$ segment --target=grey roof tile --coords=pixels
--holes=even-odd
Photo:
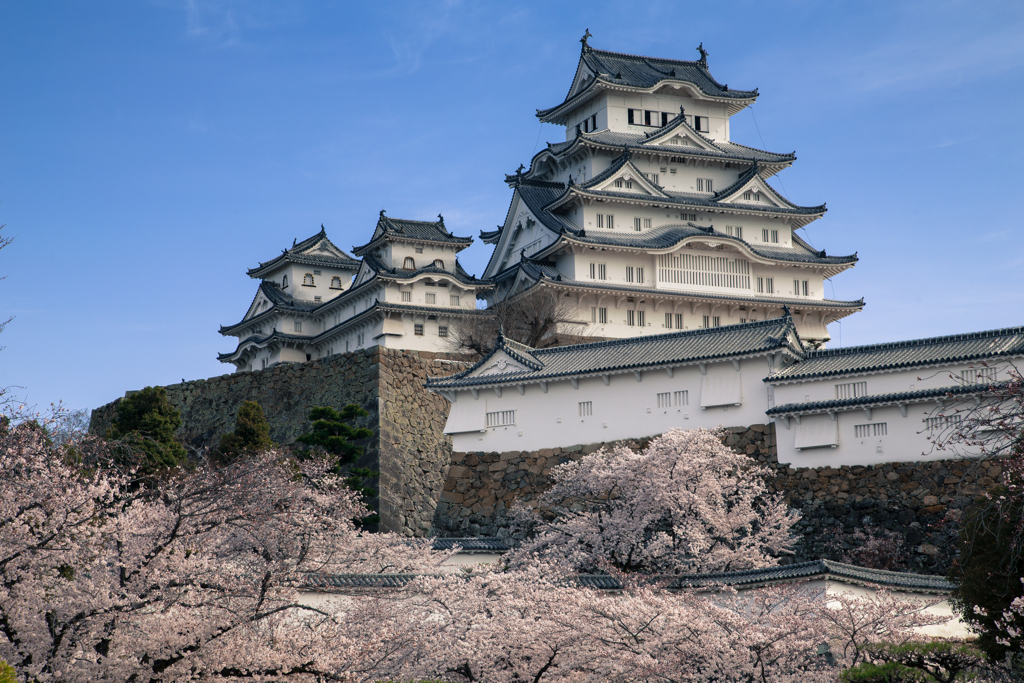
[[[777,382],[843,375],[962,362],[980,361],[991,358],[1024,354],[1024,326],[972,333],[880,344],[814,351],[807,354],[802,361],[772,374],[765,381]]]
[[[928,575],[871,569],[822,559],[808,562],[759,569],[683,576],[670,583],[670,588],[693,588],[718,585],[726,585],[738,587],[749,587],[773,583],[783,583],[814,579],[831,579],[861,585],[872,585],[938,594],[949,594],[953,587],[943,576]]]
[[[353,249],[354,254],[361,256],[381,242],[390,239],[403,239],[412,241],[450,244],[467,246],[473,242],[472,237],[458,237],[451,234],[445,226],[441,215],[438,221],[419,221],[387,217],[382,210],[371,241],[366,244]]]
[[[458,545],[461,552],[484,552],[503,553],[508,551],[509,547],[498,538],[488,537],[457,537],[455,538],[437,538],[433,539],[432,546],[434,550],[448,550]]]
[[[741,244],[757,255],[781,261],[826,265],[849,264],[856,263],[859,257],[855,254],[846,256],[826,256],[821,252],[814,251],[804,242],[794,240],[794,248],[749,243],[740,238],[713,231],[712,227],[702,227],[690,222],[683,224],[670,224],[643,231],[590,229],[566,236],[574,242],[643,249],[667,249],[675,246],[688,237],[713,235],[716,241]]]
[[[740,571],[688,575],[673,577],[654,576],[637,578],[664,585],[670,591],[731,586],[742,589],[774,584],[794,583],[812,580],[828,580],[855,585],[880,587],[942,596],[952,593],[953,585],[942,576],[870,569],[823,559],[787,565]],[[424,575],[408,574],[310,574],[305,575],[304,588],[325,590],[340,589],[400,589]],[[565,579],[564,584],[581,588],[610,591],[620,591],[625,587],[617,577],[599,574],[581,574]],[[459,575],[468,580],[471,575]]]
[[[517,344],[510,346],[502,337],[489,355],[467,370],[447,377],[427,379],[426,387],[444,389],[496,384],[517,384],[577,376],[724,359],[786,348],[798,356],[803,353],[802,347],[794,346],[796,335],[792,319],[787,316],[771,320],[729,326],[542,349],[529,349],[529,371],[470,377],[471,373],[481,367],[499,350],[514,356],[523,356],[527,348]]]
[[[783,404],[766,410],[767,415],[787,415],[883,405],[928,401],[947,396],[960,396],[984,393],[988,391],[994,386],[1004,386],[1005,382],[994,385],[986,384],[959,385],[884,394],[867,395],[855,398]],[[763,381],[770,382],[772,378],[767,378]]]
[[[644,89],[649,89],[664,81],[675,81],[692,83],[704,94],[718,98],[738,100],[754,100],[757,96],[757,91],[733,90],[715,80],[708,71],[706,62],[664,59],[597,50],[585,45],[581,58],[583,64],[598,75],[593,81],[574,96],[567,95],[563,103],[545,110],[538,110],[537,116],[543,119],[576,100],[583,100],[600,83]]]
[[[718,301],[734,301],[752,305],[773,304],[779,308],[788,307],[795,309],[814,308],[862,308],[865,304],[863,299],[849,301],[825,299],[766,297],[760,295],[736,296],[679,290],[658,289],[647,287],[609,284],[605,281],[578,280],[564,277],[560,273],[555,278],[547,274],[554,266],[549,266],[544,269],[543,276],[564,286],[585,288],[603,291],[615,291],[633,293],[642,296],[680,296],[689,299],[700,299]],[[495,282],[505,278],[504,274],[513,269],[508,269],[495,277]],[[540,271],[525,269],[528,274]]]
[[[307,265],[350,270],[357,270],[359,266],[359,261],[351,257],[327,239],[325,230],[322,225],[320,232],[301,242],[294,244],[292,248],[283,250],[282,254],[265,262],[261,262],[257,267],[249,269],[246,273],[251,277],[260,277],[285,262],[297,263]],[[341,253],[341,257],[330,256],[318,254],[300,254],[303,250],[311,247],[322,240],[325,241],[334,249]]]

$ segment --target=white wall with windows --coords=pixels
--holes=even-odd
[[[468,390],[457,392],[445,431],[453,435],[454,451],[508,451],[560,447],[656,435],[674,427],[685,428],[764,423],[767,406],[766,392],[762,380],[768,372],[767,356],[737,360],[739,368],[731,361],[707,364],[702,368],[697,364],[641,372],[638,377],[634,372],[579,378],[575,384],[568,378],[543,384],[537,383],[480,389],[475,393]]]
[[[892,399],[882,404],[802,411],[775,417],[779,462],[793,467],[862,466],[896,461],[945,459],[953,455],[947,450],[936,450],[930,438],[943,432],[957,416],[938,416],[939,402],[936,398],[925,401]],[[876,397],[930,389],[987,383],[1008,379],[1005,361],[989,365],[979,362],[848,375],[837,377],[769,383],[773,406]]]

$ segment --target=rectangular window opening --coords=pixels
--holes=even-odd
[[[486,427],[492,427],[515,425],[515,410],[508,410],[504,411],[496,411],[486,413]]]
[[[883,436],[887,436],[887,423],[881,422],[883,423],[874,423],[858,425],[855,425],[854,429],[856,438],[862,438]]]
[[[862,397],[867,395],[866,381],[837,384],[835,386],[836,399],[849,399]]]
[[[593,412],[592,401],[588,401],[584,402],[578,402],[578,412],[580,417],[587,417],[592,416]]]

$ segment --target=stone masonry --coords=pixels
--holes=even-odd
[[[850,534],[864,528],[899,534],[904,540],[911,571],[946,574],[956,548],[950,525],[944,521],[948,512],[953,515],[997,480],[1002,470],[997,462],[979,463],[955,460],[891,463],[882,465],[830,468],[793,468],[778,464],[773,423],[727,428],[723,443],[751,457],[770,469],[769,491],[782,494],[799,513],[797,553],[783,562],[839,556],[851,547]],[[550,485],[550,468],[614,444],[600,443],[530,452],[489,453],[454,453],[441,499],[436,508],[434,526],[438,535],[508,535],[504,515],[515,500],[530,504]],[[642,449],[651,439],[618,442],[634,450]]]
[[[442,434],[449,407],[445,400],[426,391],[424,384],[427,377],[449,375],[468,366],[460,356],[376,347],[299,364],[279,364],[265,370],[232,374],[166,386],[169,402],[181,412],[183,423],[176,436],[189,447],[199,449],[215,445],[222,434],[232,431],[239,406],[248,399],[259,402],[267,418],[273,440],[287,447],[309,429],[308,412],[314,406],[340,407],[356,402],[370,414],[359,425],[371,429],[375,435],[364,444],[365,452],[358,465],[380,470],[378,503],[382,529],[423,537],[430,527],[451,453],[451,439]],[[118,400],[92,411],[90,432],[104,434],[115,416]]]

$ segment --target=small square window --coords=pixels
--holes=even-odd
[[[314,296],[314,302],[317,303],[321,303],[322,301],[322,297],[320,296]]]
[[[411,291],[402,291],[401,294],[401,301],[404,302],[411,302]]]
[[[436,293],[425,293],[425,303],[430,304],[436,304]]]
[[[460,307],[460,295],[456,295],[452,294],[454,295],[450,295],[450,305],[453,307]]]
[[[414,324],[414,335],[419,336],[423,336],[424,332],[424,328],[423,324]]]
[[[446,326],[438,326],[438,336],[441,337],[448,337],[448,327]]]
[[[301,333],[302,331],[302,325],[301,321],[295,321],[293,325],[293,330],[297,333]]]
[[[313,273],[315,275],[321,275],[321,271],[319,270],[314,270]]]

